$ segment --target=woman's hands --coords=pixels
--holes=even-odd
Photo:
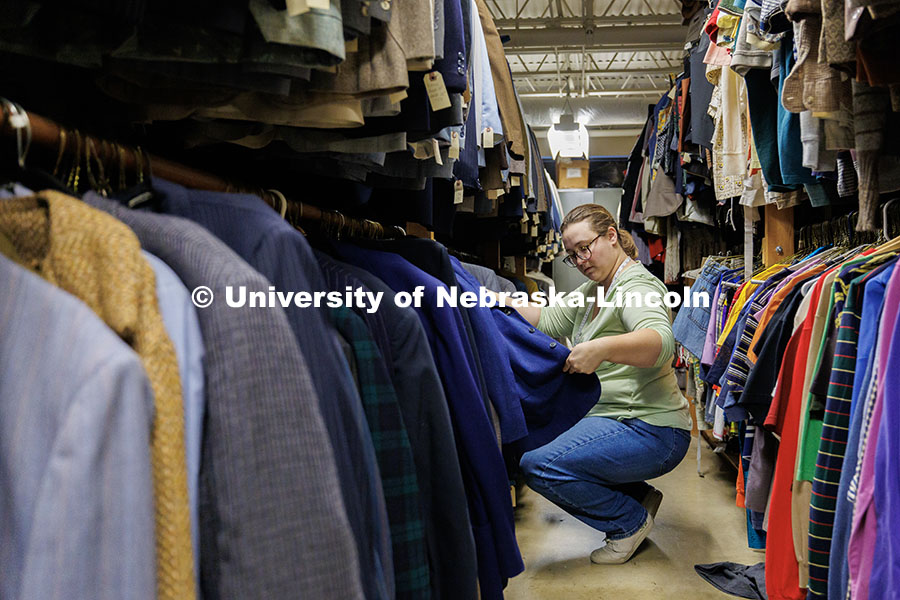
[[[595,372],[602,362],[607,360],[604,338],[600,338],[580,343],[573,347],[566,361],[564,368],[564,372],[569,373],[583,373],[587,374]]]
[[[649,329],[642,329],[628,333],[598,338],[576,345],[568,357],[563,370],[567,373],[593,373],[605,361],[623,365],[645,368],[653,367],[657,362],[662,360],[662,335],[656,331]],[[666,359],[672,358],[670,354]]]

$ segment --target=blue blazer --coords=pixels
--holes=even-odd
[[[477,306],[466,310],[469,315],[490,400],[499,418],[502,442],[506,444],[528,437],[528,429],[519,396],[515,379],[511,369],[507,347],[494,322],[489,308]],[[459,292],[479,292],[480,285],[476,278],[466,271],[455,257],[450,257],[458,282]]]
[[[600,380],[593,374],[568,374],[562,371],[570,350],[532,326],[513,309],[489,308],[468,309],[476,335],[492,400],[501,420],[501,431],[504,444],[511,444],[514,450],[524,452],[548,443],[575,425],[599,400],[601,389]],[[480,284],[455,258],[451,256],[461,290],[478,292]]]
[[[528,429],[528,436],[513,445],[516,450],[523,453],[551,442],[582,419],[599,400],[601,392],[601,384],[596,374],[567,374],[562,371],[570,351],[566,346],[557,342],[531,325],[512,308],[492,308],[491,312],[498,331],[506,343],[510,367],[516,381],[516,391]]]

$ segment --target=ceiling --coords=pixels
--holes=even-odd
[[[501,35],[509,38],[504,46],[527,119],[538,132],[550,126],[553,118],[562,112],[566,96],[572,98],[578,119],[586,124],[594,136],[601,131],[627,130],[630,135],[646,118],[646,105],[657,100],[670,86],[670,78],[680,73],[686,29],[682,24],[680,0],[486,0]]]

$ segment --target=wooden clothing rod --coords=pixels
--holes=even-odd
[[[26,113],[31,133],[31,144],[58,151],[63,140],[68,153],[69,144],[80,136],[86,142],[93,141],[93,150],[103,162],[112,159],[120,161],[125,169],[135,171],[145,168],[143,164],[139,164],[138,156],[146,156],[152,173],[162,178],[189,188],[217,192],[233,192],[241,188],[215,175],[177,163],[155,155],[138,153],[134,151],[116,153],[117,148],[124,149],[122,145],[104,141],[88,135],[79,133],[77,137],[74,130],[68,130],[51,120],[33,113]],[[314,206],[290,200],[291,204],[300,204],[301,208],[299,214],[303,220],[322,220],[324,211]],[[5,135],[15,135],[16,130],[10,122],[10,111],[7,103],[3,102],[0,112],[0,131]],[[273,209],[280,210],[276,204]]]

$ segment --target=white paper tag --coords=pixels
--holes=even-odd
[[[463,184],[461,180],[456,180],[454,183],[454,205],[462,204],[464,200],[464,188]]]
[[[309,12],[309,7],[306,0],[287,0],[286,5],[288,13],[288,16],[293,17]]]
[[[459,159],[460,153],[460,142],[459,133],[456,131],[451,131],[451,144],[448,157],[451,159]]]
[[[358,39],[349,40],[345,41],[345,53],[354,53],[358,52],[359,42],[358,44]]]
[[[513,187],[520,187],[521,185],[521,180],[520,176],[514,175],[510,177],[510,186]]]
[[[528,234],[529,230],[529,227],[527,221],[521,223],[521,233],[524,234]]]
[[[432,149],[435,161],[437,164],[442,166],[443,164],[439,143],[438,143],[437,139],[432,138],[431,143],[432,141]]]
[[[531,230],[531,234],[530,232],[531,237],[537,237],[538,233],[538,228],[536,225],[532,225]]]
[[[306,0],[307,4],[310,9],[326,10],[330,9],[330,0]]]
[[[432,71],[425,75],[424,80],[432,111],[437,111],[452,107],[447,90],[440,72]]]
[[[494,144],[494,133],[492,128],[488,127],[483,130],[482,137],[482,147],[486,149],[493,148]]]

